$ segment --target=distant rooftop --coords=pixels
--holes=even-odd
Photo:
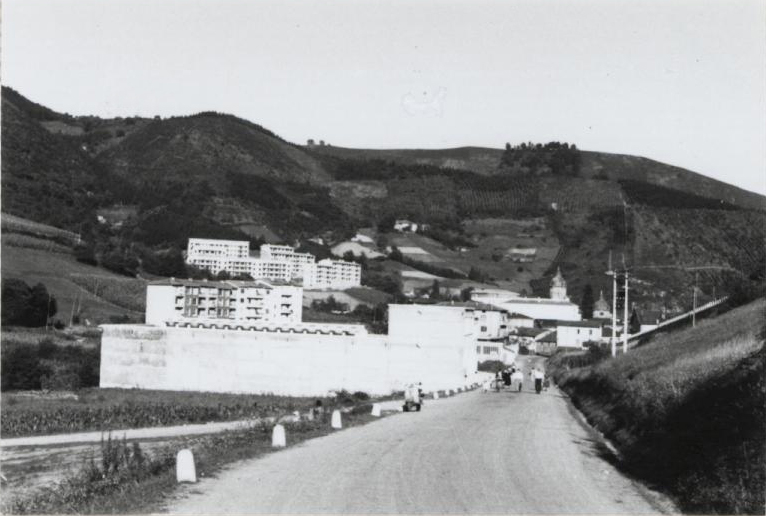
[[[566,321],[556,320],[556,326],[563,327],[576,327],[581,328],[585,327],[590,328],[601,328],[605,322],[602,320],[593,320],[571,321]]]

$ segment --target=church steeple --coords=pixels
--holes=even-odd
[[[567,291],[567,285],[564,279],[559,267],[556,274],[551,282],[550,293],[550,298],[556,300],[568,300]]]
[[[594,305],[594,309],[597,311],[604,311],[608,312],[609,311],[609,307],[603,295],[603,290],[600,290],[600,296],[598,300]]]

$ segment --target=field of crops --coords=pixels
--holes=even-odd
[[[81,274],[70,274],[69,279],[73,282],[96,296],[105,300],[113,304],[133,311],[140,312],[145,311],[146,288],[146,281],[140,279],[115,277],[97,275]]]
[[[52,240],[41,238],[27,234],[19,233],[4,233],[2,236],[2,245],[7,246],[41,250],[58,253],[68,254],[72,254],[72,249],[69,247]]]
[[[4,213],[0,217],[0,225],[4,233],[11,232],[16,232],[39,236],[47,238],[55,238],[66,242],[73,243],[78,239],[75,233],[51,226],[35,222],[19,217]]]
[[[497,216],[501,217],[516,216],[528,216],[542,213],[542,207],[539,196],[539,184],[535,178],[524,178],[512,179],[504,178],[500,180],[491,178],[479,181],[475,178],[457,181],[460,211],[470,217],[478,217]]]
[[[622,206],[621,190],[618,183],[613,182],[564,177],[550,177],[545,180],[544,187],[540,188],[540,199],[547,207],[556,202],[558,210],[563,212],[582,211]]]
[[[43,397],[31,397],[16,393],[2,393],[2,419],[0,423],[0,435],[5,438],[16,436],[150,427],[235,420],[287,414],[295,410],[304,411],[314,406],[315,399],[262,395],[249,395],[91,388],[77,391],[77,399],[47,399]],[[331,400],[323,400],[325,405]]]

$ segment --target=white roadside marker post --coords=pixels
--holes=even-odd
[[[341,414],[339,410],[334,410],[332,414],[331,421],[331,427],[334,429],[342,429]]]
[[[278,424],[273,427],[272,440],[272,448],[281,448],[286,447],[286,438],[285,429],[282,424]]]
[[[380,417],[381,415],[381,408],[380,404],[376,403],[372,405],[372,408],[371,415],[375,417]]]
[[[196,483],[197,479],[196,476],[196,472],[193,455],[191,449],[183,449],[178,452],[176,460],[176,470],[177,482],[180,483],[185,482]]]

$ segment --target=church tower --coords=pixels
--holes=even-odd
[[[551,283],[550,292],[550,299],[555,300],[564,300],[568,301],[567,289],[566,282],[563,277],[561,273],[560,268],[558,268],[556,276],[552,279]]]
[[[594,306],[593,319],[611,319],[611,310],[608,304],[603,295],[603,290],[601,290],[599,299]]]

